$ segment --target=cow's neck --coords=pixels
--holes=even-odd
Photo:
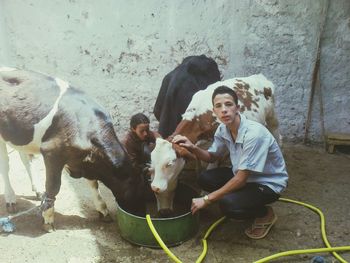
[[[185,120],[182,120],[177,126],[175,131],[174,132],[170,137],[173,138],[174,136],[179,134],[187,137],[192,143],[196,143],[198,140],[198,138],[202,133],[197,122]]]
[[[200,128],[198,122],[194,121],[182,120],[178,125],[176,129],[172,135],[169,137],[174,137],[174,136],[179,134],[187,137],[192,143],[196,143],[197,142],[200,135],[204,133],[203,132]]]

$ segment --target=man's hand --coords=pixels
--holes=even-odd
[[[194,149],[195,147],[195,145],[185,136],[179,135],[175,135],[172,141],[172,142],[184,147],[190,150]]]
[[[199,197],[201,198],[193,198],[192,201],[191,210],[192,214],[194,214],[199,210],[207,206],[209,204],[205,202],[203,197]]]

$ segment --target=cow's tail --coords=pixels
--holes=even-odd
[[[280,134],[279,127],[279,123],[274,106],[275,104],[275,100],[273,92],[272,95],[270,99],[271,100],[270,105],[268,108],[268,111],[266,115],[266,123],[269,130],[275,138],[280,147],[282,147],[282,135]]]

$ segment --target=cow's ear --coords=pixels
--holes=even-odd
[[[181,146],[177,144],[173,143],[172,145],[174,150],[175,150],[177,156],[183,158],[190,160],[195,160],[197,159],[196,156],[184,147]]]

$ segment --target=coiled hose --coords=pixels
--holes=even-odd
[[[279,198],[279,201],[292,203],[304,206],[310,209],[315,212],[320,216],[321,226],[321,230],[322,238],[326,246],[325,248],[320,248],[297,250],[292,250],[278,253],[261,259],[254,262],[255,263],[261,263],[268,262],[275,259],[282,257],[295,255],[300,254],[308,254],[315,253],[330,252],[342,263],[349,263],[339,255],[336,251],[350,251],[350,246],[332,247],[328,241],[326,234],[325,223],[325,218],[321,210],[316,207],[309,204],[294,200],[285,198]],[[164,243],[154,227],[150,217],[147,213],[146,220],[151,231],[159,244],[165,252],[174,262],[178,263],[182,263],[167,247]],[[200,263],[205,258],[207,251],[207,242],[206,240],[214,229],[221,223],[226,219],[226,217],[222,217],[210,226],[202,240],[203,248],[202,252],[196,261],[196,263]]]

